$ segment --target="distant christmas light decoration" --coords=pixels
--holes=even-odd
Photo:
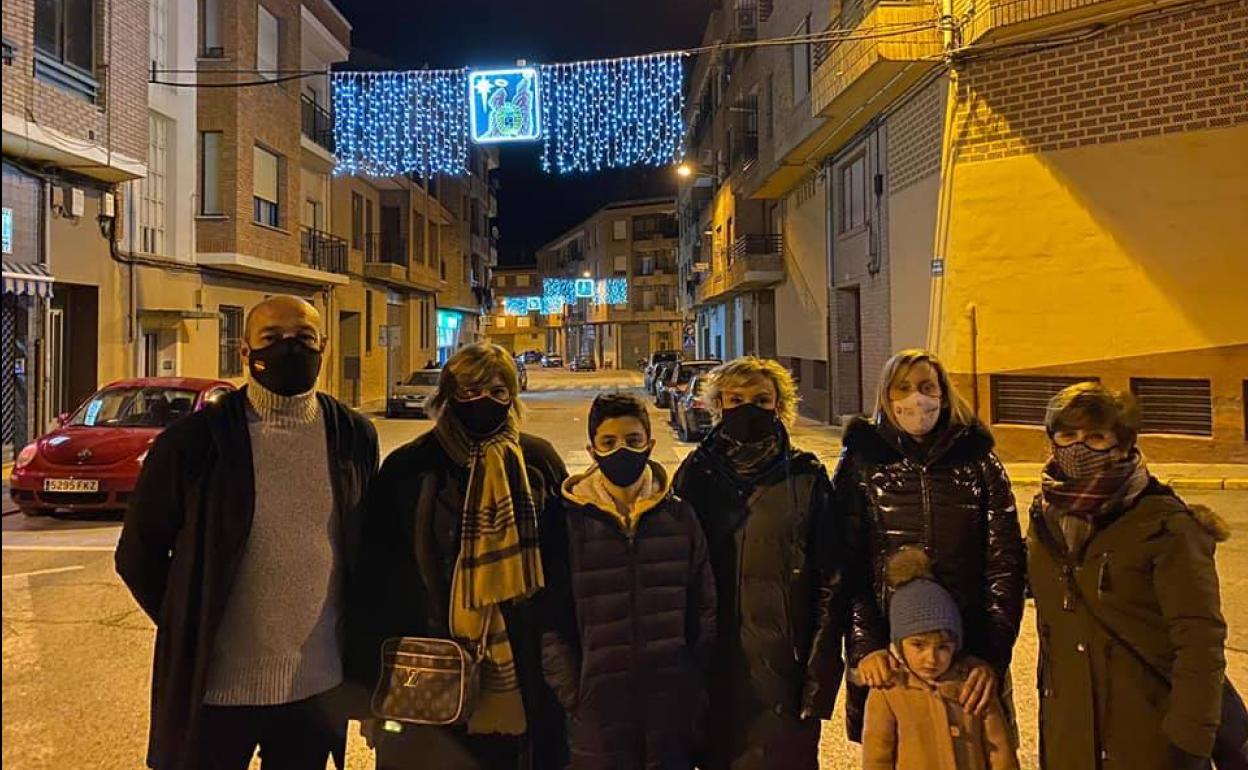
[[[611,305],[623,305],[628,303],[628,278],[610,278],[599,280],[599,302]]]
[[[534,141],[541,137],[541,98],[538,73],[534,67],[468,72],[471,136],[475,143],[490,143]]]
[[[331,75],[333,96],[336,173],[381,176],[412,174],[429,177],[439,174],[456,176],[467,174],[469,104],[464,95],[465,73],[461,70],[393,72],[336,72]]]
[[[504,302],[504,314],[511,316],[518,316],[527,315],[529,311],[529,303],[527,297],[507,297]]]
[[[596,293],[595,285],[593,279],[584,278],[575,280],[574,289],[576,299],[586,298],[591,299],[595,297]]]
[[[578,173],[640,165],[666,165],[682,160],[685,131],[683,120],[684,53],[676,52],[627,58],[502,69],[332,73],[337,173],[387,176],[403,174],[460,176],[467,174],[469,143],[543,142],[541,165],[546,172]]]
[[[543,309],[546,314],[559,314],[563,312],[567,304],[574,304],[576,300],[575,283],[574,279],[560,278],[545,278],[542,283],[543,291]]]

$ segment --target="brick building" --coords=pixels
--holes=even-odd
[[[147,142],[148,3],[126,0],[105,4],[15,0],[4,5],[3,26],[4,283],[3,334],[4,454],[53,425],[57,415],[93,391],[98,380],[126,370],[128,345],[136,330],[126,320],[134,295],[126,268],[111,257],[110,238],[117,226],[116,183],[145,176]]]
[[[589,356],[602,368],[631,368],[653,351],[676,349],[681,343],[685,325],[678,304],[678,277],[677,258],[679,231],[674,200],[663,198],[610,203],[539,250],[537,258],[538,271],[544,279],[558,278],[594,281],[595,297],[580,299],[565,308],[557,336],[566,346],[557,350],[569,358]],[[627,288],[624,296],[609,293],[606,281],[620,281]]]
[[[563,350],[562,333],[562,314],[544,314],[541,303],[542,293],[541,275],[535,266],[495,267],[492,279],[494,304],[490,313],[482,318],[484,331],[488,341],[502,346],[515,355],[534,350],[543,353]]]

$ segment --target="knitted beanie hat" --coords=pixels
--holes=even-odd
[[[894,590],[889,605],[889,618],[891,639],[895,643],[913,635],[942,631],[952,635],[957,646],[962,647],[963,627],[959,609],[949,592],[934,579],[929,558],[923,550],[916,548],[903,548],[888,560],[887,579]]]

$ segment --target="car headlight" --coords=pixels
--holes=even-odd
[[[15,460],[15,469],[23,469],[33,462],[37,455],[37,444],[31,443],[22,449]]]

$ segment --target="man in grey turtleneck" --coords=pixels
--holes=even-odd
[[[326,342],[318,311],[297,297],[275,296],[250,311],[241,353],[249,371],[246,389],[170,428],[153,446],[127,516],[117,554],[118,570],[158,627],[148,765],[161,770],[200,768],[245,770],[258,745],[265,767],[322,770],[331,754],[341,764],[346,732],[345,714],[337,704],[343,669],[346,582],[352,572],[363,497],[377,464],[376,434],[367,420],[315,389]]]

